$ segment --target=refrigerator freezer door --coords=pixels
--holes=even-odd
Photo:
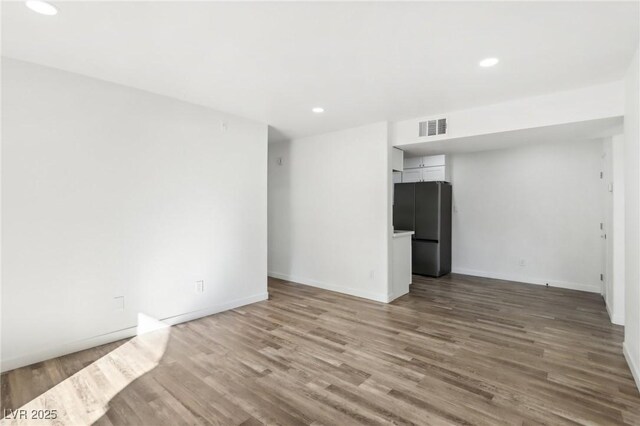
[[[403,230],[414,231],[414,192],[415,184],[409,183],[403,183],[401,184],[395,184],[394,189],[393,220],[393,227],[397,230]]]
[[[440,237],[440,199],[439,195],[440,189],[440,184],[433,182],[424,182],[415,184],[415,239],[439,241]]]
[[[414,274],[434,276],[439,276],[439,246],[438,242],[428,241],[412,240],[412,271]]]

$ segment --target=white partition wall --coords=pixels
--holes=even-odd
[[[390,202],[388,191],[391,175],[387,129],[387,123],[379,123],[291,141],[269,144],[269,275],[276,277],[380,301],[388,300],[390,228]]]

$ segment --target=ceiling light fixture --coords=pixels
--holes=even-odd
[[[320,107],[314,107],[313,109],[312,107],[312,112],[317,113],[322,113],[324,112],[324,108]]]
[[[57,14],[58,12],[57,8],[51,4],[44,1],[38,0],[28,0],[25,4],[31,10],[44,15],[52,16]]]
[[[482,60],[479,62],[479,66],[484,67],[491,67],[496,65],[499,61],[499,59],[494,57],[489,57],[491,58],[486,58]]]

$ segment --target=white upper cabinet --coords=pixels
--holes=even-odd
[[[423,157],[413,157],[411,158],[404,158],[404,169],[410,169],[422,167],[423,159]]]
[[[402,183],[437,181],[449,181],[449,175],[447,165],[447,159],[446,155],[433,155],[435,156],[430,156],[407,158],[404,159],[404,169],[402,175]]]
[[[422,181],[422,170],[418,168],[419,169],[405,169],[402,173],[402,183],[418,182]]]
[[[426,182],[433,181],[446,181],[445,170],[445,166],[435,166],[431,167],[426,167],[421,169],[422,173],[422,181]]]
[[[403,162],[404,164],[404,151],[394,147],[393,149],[392,147],[392,170],[402,172],[404,167]]]
[[[423,161],[422,164],[424,165],[421,167],[426,167],[445,166],[446,156],[444,155],[436,155],[434,156],[428,156],[422,157]]]
[[[438,166],[446,166],[446,155],[435,155],[433,156],[416,157],[408,158],[404,158],[404,169],[411,168],[431,167]]]
[[[444,166],[436,166],[432,167],[427,167],[415,169],[406,169],[402,174],[402,183],[420,182],[441,181],[446,181],[448,180],[446,175]]]

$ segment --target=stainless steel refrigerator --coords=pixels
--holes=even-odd
[[[394,189],[393,222],[395,230],[410,230],[416,232],[412,237],[412,273],[417,274],[438,277],[451,272],[451,265],[452,185],[446,182],[417,182],[415,183],[396,183]]]

